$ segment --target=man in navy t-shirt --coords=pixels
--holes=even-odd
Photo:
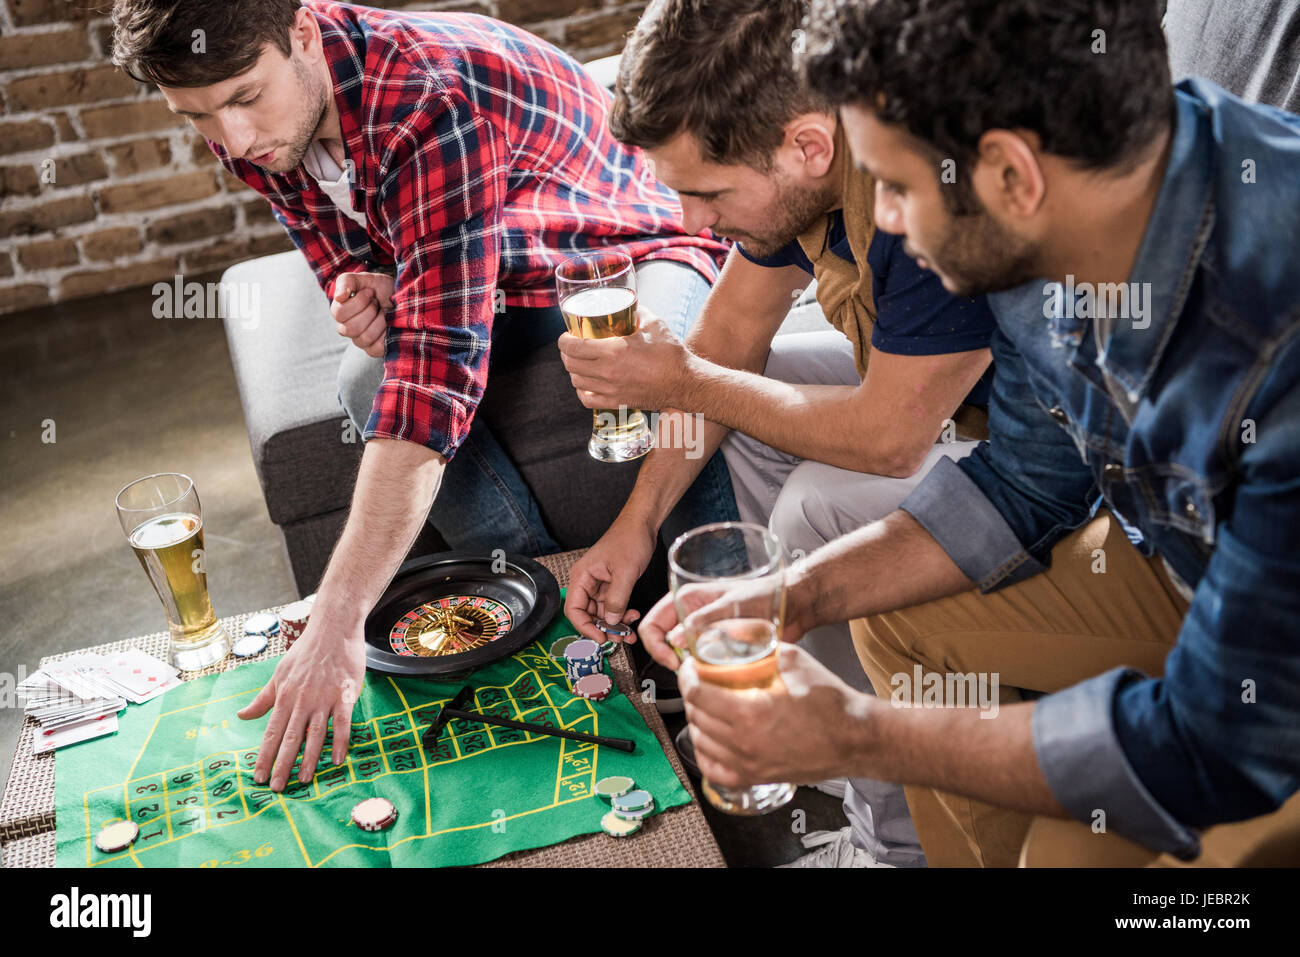
[[[803,0],[729,0],[686,10],[682,0],[651,3],[624,52],[609,123],[616,138],[645,150],[660,181],[679,192],[687,233],[710,229],[737,242],[684,345],[643,309],[640,333],[599,342],[562,336],[559,344],[580,399],[590,407],[660,410],[658,445],[643,461],[633,493],[614,524],[573,568],[564,612],[582,634],[601,640],[593,620],[634,622],[627,598],[652,557],[660,525],[717,447],[725,454],[741,519],[770,527],[793,558],[893,511],[939,458],[963,456],[974,448],[989,380],[993,318],[984,300],[954,297],[904,250],[901,238],[876,231],[871,221],[875,182],[854,167],[835,113],[808,98],[795,74],[790,39],[806,10]],[[804,865],[918,865],[924,862],[901,787],[856,778],[843,795],[851,827],[807,837]],[[808,633],[800,642],[850,685],[871,690],[845,624]],[[818,294],[802,317],[807,331],[775,334],[815,276]]]

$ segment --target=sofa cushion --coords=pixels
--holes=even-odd
[[[348,506],[362,447],[360,435],[353,435],[337,398],[337,368],[348,341],[339,336],[328,310],[328,303],[303,255],[295,250],[234,265],[223,276],[223,283],[246,303],[256,303],[256,314],[242,317],[234,306],[223,307],[223,318],[249,435],[255,469],[261,483],[271,520],[280,525]],[[233,302],[229,292],[222,302]]]

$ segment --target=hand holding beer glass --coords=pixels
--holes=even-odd
[[[556,269],[556,281],[560,307],[569,333],[578,338],[599,339],[631,335],[639,330],[634,262],[626,254],[612,250],[597,250],[568,259]],[[589,442],[589,454],[598,461],[624,462],[643,457],[653,447],[654,439],[646,417],[641,410],[595,409],[593,413],[593,432]]]
[[[727,522],[703,526],[679,536],[668,552],[673,603],[700,680],[738,691],[761,691],[779,685],[778,646],[785,610],[785,590],[780,542],[764,527],[749,523]],[[701,788],[711,803],[720,810],[737,815],[762,815],[790,802],[796,790],[792,783],[771,783],[736,789],[716,786],[704,778]]]
[[[196,670],[221,660],[230,652],[230,641],[212,608],[207,588],[201,506],[191,478],[180,473],[161,473],[142,478],[125,486],[116,497],[117,514],[130,544],[165,607],[170,633],[169,662],[183,671]]]

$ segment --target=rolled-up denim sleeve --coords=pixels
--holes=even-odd
[[[1091,517],[1100,500],[1093,476],[1067,432],[1047,414],[1035,396],[1024,360],[1003,332],[995,330],[991,343],[995,372],[989,404],[989,440],[960,462],[942,459],[901,505],[933,536],[963,572],[985,592],[1031,577],[1049,567],[1051,546]]]

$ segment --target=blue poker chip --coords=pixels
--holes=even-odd
[[[245,635],[255,635],[272,636],[278,633],[280,629],[279,617],[272,613],[258,613],[248,616],[244,623],[243,630]]]
[[[597,618],[594,622],[596,628],[606,634],[618,638],[625,638],[631,636],[631,627],[624,623],[620,623],[613,625],[607,623]]]

